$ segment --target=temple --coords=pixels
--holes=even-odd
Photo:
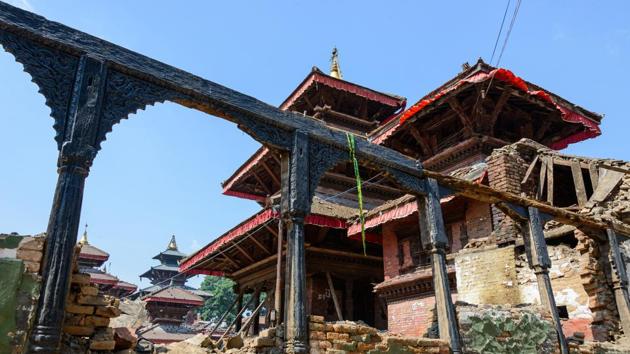
[[[421,161],[426,168],[481,185],[509,191],[517,183],[521,191],[522,166],[495,152],[523,139],[538,142],[542,148],[561,149],[570,144],[599,135],[601,117],[518,77],[507,69],[494,68],[480,60],[474,65],[464,64],[461,72],[407,109],[405,98],[376,91],[342,79],[335,49],[329,75],[315,67],[279,107],[313,117],[336,129],[365,136],[375,144],[384,145]],[[374,327],[406,335],[427,335],[435,324],[434,282],[431,265],[431,250],[425,247],[426,231],[421,231],[418,221],[418,202],[414,196],[403,193],[385,174],[369,169],[361,169],[363,206],[366,210],[363,226],[360,220],[355,178],[351,164],[344,163],[325,173],[317,187],[310,214],[305,220],[307,314],[323,316],[327,320],[360,320]],[[277,277],[285,271],[284,257],[278,262],[279,244],[284,241],[280,201],[282,169],[280,156],[263,146],[223,183],[223,194],[257,201],[263,208],[180,263],[180,271],[195,274],[224,275],[236,281],[239,294],[266,292],[271,295],[277,290]],[[458,253],[481,246],[502,247],[513,245],[519,234],[514,224],[494,205],[457,195],[451,195],[440,199],[447,236],[447,275],[450,281],[453,298],[457,298],[462,279],[457,279],[455,263]],[[579,329],[592,339],[593,334],[582,313],[575,311],[564,318],[568,336]],[[558,189],[555,205],[566,207],[576,200]],[[577,280],[570,288],[585,295],[584,287]],[[566,300],[558,294],[557,305],[564,309]],[[572,320],[579,324],[577,329],[570,326]]]
[[[77,260],[80,272],[90,274],[90,284],[96,285],[103,294],[110,295],[120,298],[130,295],[136,291],[137,286],[119,279],[115,276],[108,273],[104,264],[109,258],[109,254],[89,243],[86,224],[86,228],[78,244],[80,247]]]
[[[627,268],[630,258],[630,162],[568,155],[557,150],[600,134],[601,115],[590,112],[502,68],[494,68],[481,61],[463,65],[460,73],[407,108],[404,99],[352,83],[343,78],[337,51],[333,52],[331,71],[313,70],[278,108],[221,85],[0,1],[0,44],[22,64],[50,108],[58,151],[58,177],[46,234],[36,237],[0,236],[5,300],[2,307],[9,320],[0,337],[0,352],[10,341],[19,352],[54,354],[82,346],[82,352],[132,348],[133,339],[120,348],[125,333],[114,332],[110,319],[121,317],[122,301],[100,295],[87,274],[80,274],[74,258],[86,179],[107,134],[124,118],[152,104],[169,101],[228,121],[264,145],[223,184],[224,193],[257,201],[262,208],[200,250],[182,260],[175,243],[157,257],[161,264],[143,274],[153,281],[153,290],[141,294],[155,323],[136,332],[142,342],[153,333],[171,341],[187,329],[181,314],[198,304],[201,296],[186,289],[185,280],[193,274],[221,275],[235,280],[238,297],[217,323],[232,311],[233,319],[216,342],[211,340],[217,326],[198,340],[167,345],[166,352],[221,350],[252,353],[383,352],[453,353],[486,352],[628,352],[627,339],[630,328],[630,302]]]
[[[152,258],[158,260],[160,264],[152,267],[139,277],[150,280],[152,286],[140,290],[133,296],[145,301],[150,321],[152,325],[142,329],[138,333],[141,337],[154,343],[170,343],[184,340],[193,336],[197,333],[191,326],[196,317],[193,311],[204,304],[205,299],[209,297],[209,293],[186,286],[186,281],[192,275],[179,273],[178,264],[186,255],[178,250],[174,234],[164,250]]]

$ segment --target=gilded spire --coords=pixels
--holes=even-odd
[[[331,63],[330,76],[334,77],[338,79],[342,79],[343,78],[339,64],[338,57],[338,51],[336,47],[334,47],[332,53],[331,59]]]
[[[81,245],[89,244],[88,241],[87,229],[88,225],[86,223],[85,227],[84,232],[79,242],[77,242]]]
[[[176,245],[175,235],[172,235],[172,236],[167,248],[169,250],[178,250],[177,243]]]

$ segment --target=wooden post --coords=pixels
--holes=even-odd
[[[346,279],[345,282],[345,304],[344,302],[345,318],[348,320],[354,320],[354,302],[353,295],[354,281],[351,279]]]
[[[274,306],[274,325],[279,325],[284,317],[284,312],[282,308],[282,288],[283,284],[282,267],[282,256],[284,244],[284,221],[285,209],[288,209],[288,204],[281,200],[284,196],[288,196],[288,175],[289,161],[286,153],[280,155],[281,177],[281,189],[280,216],[278,224],[277,241],[277,261],[275,285]]]
[[[630,331],[630,306],[628,290],[628,278],[624,263],[621,256],[617,236],[614,230],[610,229],[607,229],[607,234],[609,242],[610,252],[609,257],[613,268],[612,277],[615,300],[621,323],[625,336],[627,336]]]
[[[260,322],[258,310],[251,314],[253,315],[251,320],[253,321],[252,325],[253,325],[252,329],[253,335],[257,335],[259,332],[259,322]],[[255,309],[259,310],[261,305],[260,298],[261,293],[259,288],[254,294],[253,293],[254,299],[253,305]]]
[[[220,318],[217,323],[208,335],[209,338],[213,337],[212,336],[220,326],[227,316],[231,311],[235,304],[237,304],[238,300],[238,296],[231,304],[228,309],[224,312]]]
[[[281,198],[288,201],[288,212],[286,217],[287,237],[287,282],[285,298],[285,320],[286,352],[291,353],[308,353],[308,336],[306,306],[306,283],[304,219],[310,208],[309,177],[308,135],[300,131],[296,131],[290,158],[288,198],[284,198],[286,194]]]
[[[63,321],[72,268],[72,260],[78,232],[85,181],[97,151],[94,144],[102,108],[102,101],[106,76],[106,67],[104,63],[84,56],[80,61],[76,76],[66,124],[67,137],[62,145],[58,162],[58,178],[47,230],[46,248],[42,265],[42,283],[35,320],[29,343],[29,353],[58,353],[59,349]]]
[[[566,339],[563,333],[561,323],[555,301],[551,284],[548,270],[551,265],[551,261],[548,255],[546,242],[544,237],[543,226],[539,210],[533,207],[528,207],[528,227],[523,233],[524,241],[529,264],[536,275],[541,302],[542,306],[548,309],[552,317],[559,341],[561,353],[568,354],[568,347]]]
[[[420,228],[421,232],[425,231],[427,235],[421,235],[421,240],[425,240],[430,243],[432,258],[432,266],[439,331],[440,338],[449,341],[452,353],[461,353],[460,335],[458,330],[455,309],[452,300],[448,278],[446,263],[445,247],[448,243],[444,225],[440,202],[438,183],[435,179],[427,178],[425,184],[426,195],[422,196],[418,196],[418,204]]]
[[[331,276],[329,272],[326,272],[326,276],[329,287],[330,292],[331,290],[331,295],[335,308],[337,314],[338,320],[343,321],[343,317],[340,305],[337,297],[335,291],[334,285]]]
[[[237,306],[238,312],[237,310],[237,315],[234,321],[235,327],[235,331],[239,332],[242,326],[242,315],[244,307],[243,306],[243,301],[244,295],[243,291],[239,291],[238,297],[237,300]]]

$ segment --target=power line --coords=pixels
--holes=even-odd
[[[501,36],[504,25],[506,19],[507,13],[511,3],[511,0],[508,0],[507,5],[504,12],[499,31],[498,32],[493,49],[490,61],[490,65],[491,64],[495,55],[496,50]]]

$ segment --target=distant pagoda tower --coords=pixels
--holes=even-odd
[[[153,257],[161,263],[152,267],[139,277],[149,279],[152,286],[139,291],[137,296],[147,303],[146,308],[149,314],[150,321],[155,325],[139,332],[142,337],[154,343],[169,343],[184,340],[197,333],[192,330],[184,323],[189,313],[204,304],[205,300],[210,294],[184,285],[191,275],[179,272],[179,262],[187,256],[178,250],[176,239],[173,234],[165,250]]]
[[[122,281],[115,276],[109,273],[104,269],[100,269],[109,258],[109,253],[106,252],[90,244],[88,240],[87,225],[85,225],[85,230],[78,244],[81,248],[78,257],[78,262],[79,268],[82,273],[86,273],[90,275],[90,283],[97,286],[102,293],[118,297],[123,297],[131,294],[136,291],[137,286],[128,282]]]
[[[180,274],[178,268],[180,260],[186,257],[186,255],[178,250],[175,235],[173,235],[170,240],[166,249],[152,258],[160,261],[160,264],[151,268],[140,276],[140,278],[145,278],[150,280],[151,284],[161,287],[164,287],[170,285],[176,285],[181,286],[185,285],[187,278],[185,274]]]

